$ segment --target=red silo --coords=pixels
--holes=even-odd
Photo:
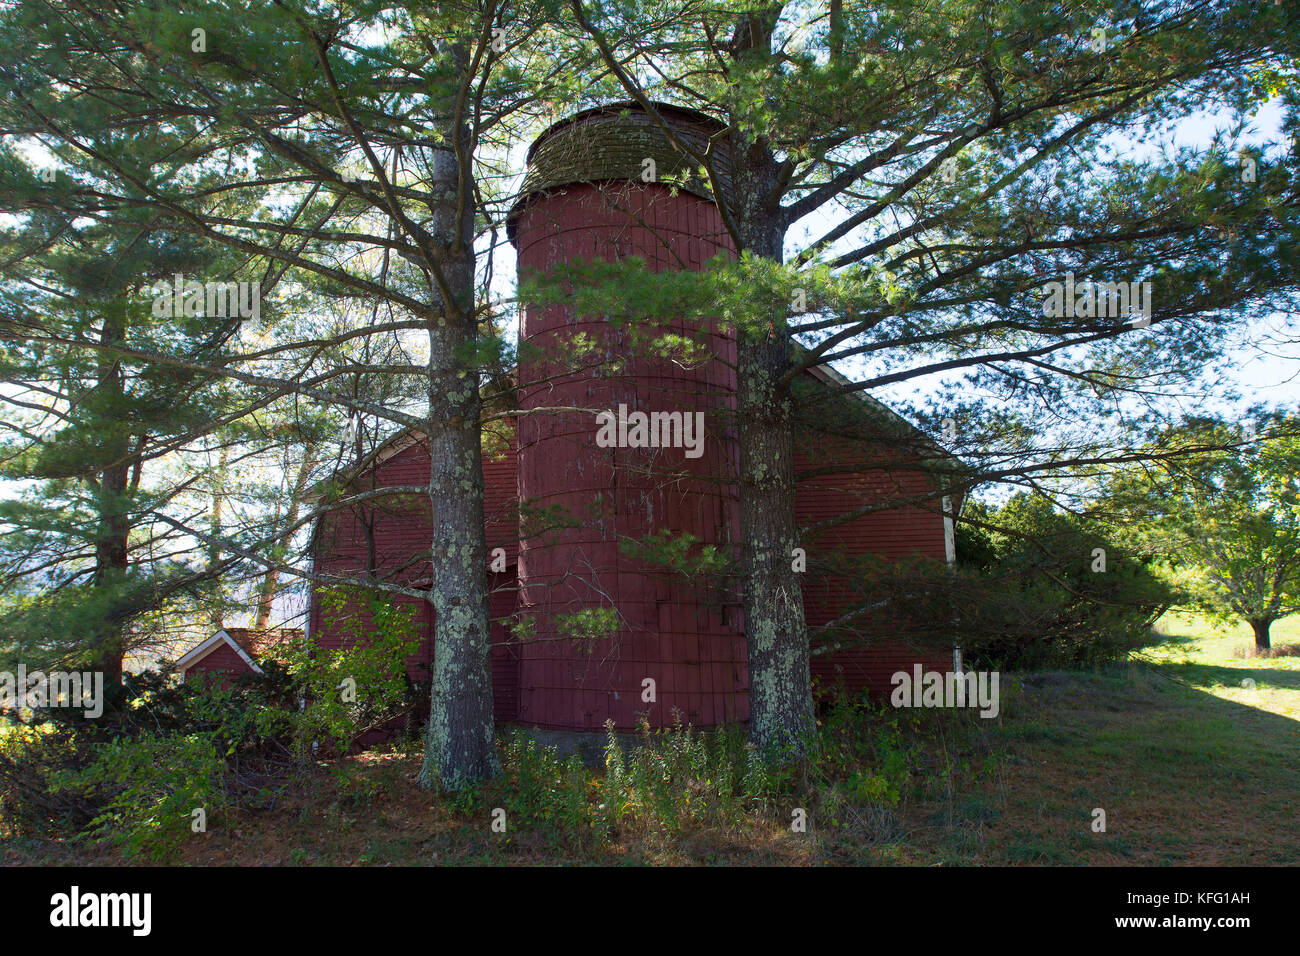
[[[627,550],[650,535],[689,536],[732,556],[738,534],[734,437],[735,335],[665,317],[635,329],[676,332],[706,344],[703,356],[655,357],[631,327],[560,304],[523,311],[520,332],[518,449],[518,489],[525,516],[519,558],[519,615],[535,628],[520,648],[519,720],[551,730],[593,731],[612,718],[619,730],[633,729],[641,712],[656,726],[672,724],[674,709],[697,727],[744,720],[748,714],[745,648],[737,593],[715,579],[695,579],[640,560]],[[522,197],[509,218],[520,269],[547,273],[566,262],[642,257],[652,272],[702,268],[711,257],[735,251],[709,190],[649,116],[632,104],[586,110],[549,128],[533,143]],[[622,405],[628,413],[680,413],[683,427],[703,412],[703,448],[602,447],[597,441],[599,411],[618,413]],[[665,106],[660,114],[701,153],[722,126],[702,113]],[[600,622],[574,612],[603,612],[615,625],[613,637],[574,636],[575,625]],[[715,149],[715,166],[725,189],[726,157]],[[642,181],[647,159],[654,160],[655,181]]]

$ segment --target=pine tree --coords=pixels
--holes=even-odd
[[[20,213],[35,206],[57,210],[68,224],[86,216],[123,235],[198,236],[239,256],[268,301],[313,295],[374,305],[377,320],[365,329],[342,331],[329,342],[293,340],[255,348],[247,321],[230,333],[242,335],[239,354],[216,365],[179,346],[147,352],[154,366],[210,370],[271,400],[285,396],[428,434],[435,462],[427,492],[436,527],[429,553],[436,572],[431,590],[418,592],[399,581],[361,580],[370,590],[424,595],[436,608],[436,666],[424,782],[455,788],[491,773],[494,765],[477,386],[485,356],[499,357],[477,279],[475,246],[494,185],[479,182],[476,166],[503,143],[511,125],[542,113],[536,87],[565,90],[580,80],[559,68],[559,55],[529,45],[547,5],[308,3],[254,4],[213,0],[176,9],[151,3],[93,9],[76,2],[19,2],[0,14],[0,87],[6,96],[0,121],[11,149],[48,149],[58,174],[50,189],[8,182],[0,191],[0,207]],[[359,336],[422,334],[422,356],[368,369],[370,374],[423,381],[424,406],[376,404],[347,394],[345,366],[319,372],[318,354]],[[274,557],[274,532],[255,550],[216,537],[192,521],[177,524],[219,551],[291,570]],[[110,361],[123,350],[111,336],[97,345]]]
[[[842,392],[865,393],[917,380],[942,383],[922,410],[940,442],[974,461],[974,467],[948,466],[945,491],[956,496],[980,481],[1035,481],[1070,476],[1133,451],[1101,418],[1198,377],[1248,317],[1295,299],[1297,22],[1279,7],[1234,0],[1202,4],[1195,16],[1163,2],[1137,2],[1112,10],[1094,5],[901,1],[859,6],[665,2],[613,9],[571,0],[575,24],[594,41],[627,95],[653,116],[657,99],[710,112],[728,122],[727,138],[709,156],[677,142],[711,180],[740,259],[724,267],[702,313],[739,315],[741,507],[745,520],[745,610],[750,637],[751,733],[766,749],[798,749],[809,724],[812,704],[805,677],[809,638],[786,557],[792,543],[879,505],[798,530],[793,517],[792,384],[810,366],[833,363],[850,373]],[[1200,109],[1239,119],[1208,151],[1152,148],[1144,140]],[[1289,143],[1248,149],[1240,120],[1275,94],[1281,97]],[[731,174],[729,190],[713,157],[726,145]],[[773,306],[794,290],[800,305]]]

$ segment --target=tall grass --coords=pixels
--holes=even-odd
[[[637,836],[679,837],[697,831],[790,827],[793,810],[802,809],[813,827],[866,830],[870,841],[897,838],[902,831],[896,812],[913,780],[919,755],[906,741],[895,716],[842,699],[827,711],[804,759],[783,763],[767,763],[736,726],[700,732],[675,713],[672,726],[652,730],[643,718],[632,740],[622,739],[608,723],[602,769],[587,768],[575,754],[563,758],[555,746],[543,747],[524,732],[513,731],[501,741],[502,777],[479,791],[456,798],[460,809],[476,812],[500,806],[514,823],[557,840],[602,844]]]

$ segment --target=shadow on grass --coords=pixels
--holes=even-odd
[[[1210,664],[1188,660],[1143,658],[1141,664],[1163,675],[1197,687],[1242,687],[1246,679],[1254,680],[1256,687],[1292,690],[1300,690],[1300,671],[1278,665],[1289,658],[1241,658],[1241,664],[1227,665]],[[1163,643],[1175,646],[1195,644],[1195,638],[1177,636]]]
[[[1294,658],[1286,655],[1272,658],[1260,657],[1233,658],[1241,664],[1219,665],[1174,658],[1164,660],[1144,658],[1141,664],[1153,668],[1167,676],[1201,687],[1241,687],[1243,679],[1252,679],[1258,686],[1293,690],[1300,689],[1300,670],[1286,668],[1280,663]],[[1203,638],[1187,634],[1161,634],[1159,641],[1140,649],[1143,654],[1162,648],[1195,652],[1200,649]]]
[[[1277,688],[1291,690],[1300,690],[1300,670],[1288,670],[1265,667],[1233,667],[1174,661],[1147,661],[1145,666],[1199,688],[1219,686],[1241,688],[1245,679],[1252,679],[1258,688]]]
[[[1115,667],[1020,674],[1023,698],[1007,701],[1007,718],[997,732],[1009,748],[1002,814],[987,825],[988,862],[1051,864],[1294,864],[1300,861],[1300,831],[1295,830],[1292,796],[1300,787],[1300,720],[1236,699],[1216,695],[1212,687],[1238,688],[1243,677],[1252,677],[1260,688],[1284,691],[1300,688],[1300,672],[1267,668],[1234,668],[1192,663],[1142,661]],[[1089,813],[1099,806],[1111,817],[1109,833],[1088,830]]]

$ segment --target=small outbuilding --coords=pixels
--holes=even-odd
[[[256,660],[264,653],[282,642],[302,639],[302,629],[281,628],[260,630],[241,627],[223,627],[179,658],[175,665],[178,674],[183,683],[192,674],[218,673],[233,677],[263,673]]]

